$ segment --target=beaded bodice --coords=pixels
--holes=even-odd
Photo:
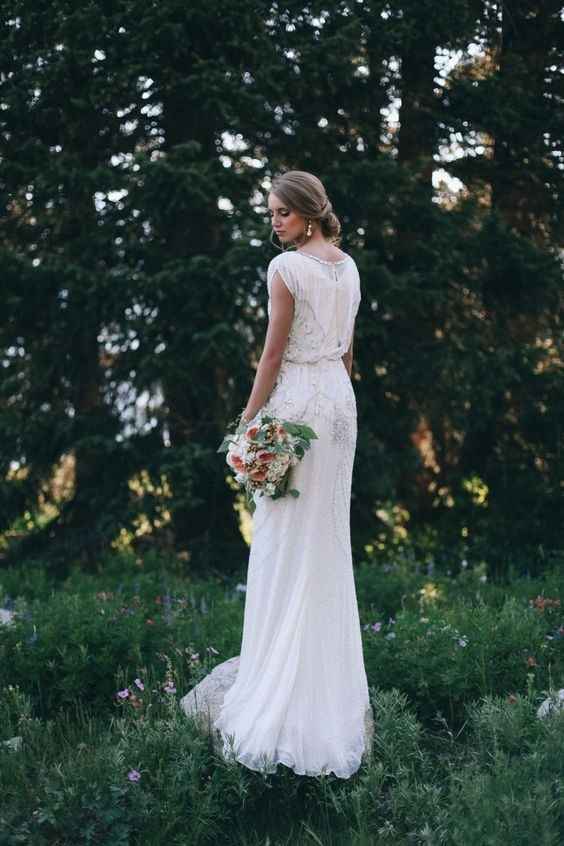
[[[351,380],[342,361],[343,354],[348,350],[361,297],[359,274],[354,260],[349,256],[334,263],[304,253],[285,253],[277,256],[269,264],[267,278],[270,311],[271,282],[277,270],[295,299],[294,316],[281,366],[272,391],[264,406],[264,410],[287,419],[313,423],[321,417],[325,419],[334,442],[351,445],[356,437],[356,399]]]
[[[350,256],[338,261],[331,262],[303,252],[288,252],[280,254],[270,261],[267,272],[268,314],[271,309],[270,295],[272,280],[277,270],[295,299],[294,316],[283,359],[298,363],[313,363],[323,358],[338,360],[349,348],[356,314],[361,300],[359,273],[354,259]]]

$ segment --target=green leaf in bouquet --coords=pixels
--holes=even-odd
[[[285,429],[291,434],[306,440],[318,439],[318,436],[312,428],[306,424],[293,422],[284,420],[283,423]]]
[[[217,453],[226,452],[227,452],[231,443],[233,439],[229,436],[225,436],[220,446],[216,451]]]
[[[290,421],[284,420],[283,419],[282,423],[286,431],[290,434],[295,435],[299,435],[301,430],[300,424],[294,423]]]
[[[247,508],[251,515],[253,515],[256,509],[256,504],[253,498],[251,497],[247,497]]]
[[[299,428],[301,429],[300,434],[303,437],[309,440],[318,439],[318,436],[312,428],[306,425],[303,425]]]
[[[300,496],[300,492],[296,489],[290,489],[287,493],[295,498],[296,498]]]
[[[304,450],[306,450],[310,448],[310,441],[299,438],[295,443],[295,446],[298,446]]]

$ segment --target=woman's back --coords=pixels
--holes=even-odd
[[[267,282],[269,298],[268,311],[270,315],[271,282],[277,270],[295,299],[294,316],[284,356],[284,361],[313,364],[321,359],[337,360],[348,351],[361,298],[359,273],[354,259],[349,256],[337,261],[328,261],[303,252],[288,251],[280,254],[270,261],[267,272]]]

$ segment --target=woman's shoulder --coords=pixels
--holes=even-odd
[[[331,255],[325,258],[303,251],[303,252],[293,249],[291,250],[287,250],[276,255],[271,261],[283,262],[287,260],[294,261],[299,261],[303,259],[316,259],[324,263],[329,263],[344,262],[347,260],[354,262],[353,256],[337,248]]]

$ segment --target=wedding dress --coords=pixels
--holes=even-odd
[[[274,772],[280,762],[301,775],[317,775],[330,772],[347,779],[359,768],[365,748],[364,722],[369,703],[351,551],[350,528],[351,481],[357,434],[356,395],[341,356],[348,350],[361,297],[359,273],[352,256],[332,262],[304,253],[281,253],[270,262],[267,273],[268,315],[271,310],[271,282],[277,271],[295,300],[294,316],[277,381],[261,411],[309,424],[318,435],[300,463],[291,469],[291,486],[299,490],[299,497],[286,496],[277,500],[256,493],[252,540],[249,558],[240,661],[237,677],[227,692],[214,726],[221,734],[223,756],[260,772]]]

